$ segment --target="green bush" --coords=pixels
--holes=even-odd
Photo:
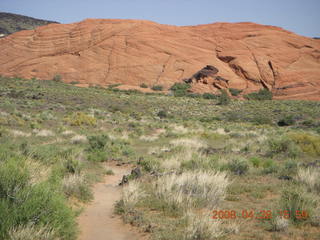
[[[273,156],[277,154],[284,154],[290,157],[295,158],[299,155],[299,150],[293,141],[289,138],[285,136],[284,137],[278,138],[274,138],[269,140],[268,143],[268,147],[269,149],[266,155]]]
[[[295,124],[295,120],[293,115],[290,115],[286,116],[282,118],[277,122],[278,126],[288,126],[293,125]]]
[[[103,162],[109,159],[107,159],[108,153],[104,150],[98,149],[93,151],[92,151],[87,154],[87,158],[89,161],[96,162]]]
[[[251,163],[255,168],[259,168],[262,164],[262,160],[258,157],[251,157],[250,159],[249,157],[249,162],[251,162]]]
[[[153,85],[151,89],[155,91],[162,91],[163,90],[163,86],[159,85],[154,85],[154,87]]]
[[[262,165],[263,167],[262,173],[265,174],[270,174],[274,173],[278,171],[278,168],[275,162],[271,159],[268,159],[264,161]]]
[[[230,92],[232,96],[238,96],[243,90],[233,88],[229,88],[229,92]]]
[[[28,170],[23,158],[11,158],[1,164],[0,169],[0,239],[8,239],[8,232],[12,229],[22,225],[34,224],[36,226],[50,226],[58,238],[65,239],[75,239],[76,233],[75,215],[71,209],[67,207],[67,203],[59,189],[55,184],[50,182],[30,183],[30,178]]]
[[[174,96],[184,96],[186,95],[188,91],[191,87],[189,84],[185,83],[176,83],[169,89],[174,92]]]
[[[249,169],[249,166],[247,162],[243,160],[235,159],[231,161],[227,166],[228,169],[235,174],[239,175],[243,175],[247,173]]]
[[[88,137],[89,149],[87,150],[99,150],[104,149],[108,141],[110,140],[108,136],[103,134],[101,135],[97,135]]]
[[[261,89],[257,92],[253,92],[246,95],[244,97],[249,100],[272,100],[273,94],[272,96],[272,92],[267,89],[263,88],[264,89]]]
[[[218,97],[218,105],[227,105],[229,104],[231,100],[226,90],[221,90],[221,94]]]
[[[143,83],[139,85],[141,86],[139,87],[144,88],[148,88],[148,85],[144,83]]]
[[[205,93],[201,96],[205,99],[217,99],[218,97],[218,96],[211,93]]]
[[[157,116],[161,118],[162,119],[163,118],[167,118],[168,116],[167,112],[163,110],[160,110],[157,114]]]

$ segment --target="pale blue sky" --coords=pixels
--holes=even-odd
[[[164,24],[181,25],[192,25],[219,22],[234,22],[249,21],[263,24],[279,26],[299,34],[311,37],[320,37],[320,0],[224,0],[164,0],[160,1],[146,0],[58,0],[45,1],[47,0],[0,0],[0,11],[16,13],[38,18],[58,21],[62,23],[70,23],[80,21],[86,18],[110,18],[133,19],[145,19]]]

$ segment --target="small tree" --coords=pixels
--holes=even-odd
[[[57,74],[52,78],[52,81],[59,82],[63,81],[62,80],[62,79],[61,75]]]

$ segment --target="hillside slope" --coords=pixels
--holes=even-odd
[[[18,32],[0,40],[1,50],[0,55],[0,74],[7,76],[18,76],[29,78],[52,79],[55,75],[60,74],[65,82],[78,82],[85,86],[91,84],[96,85],[123,84],[122,88],[137,88],[142,82],[149,86],[156,85],[163,85],[166,89],[176,82],[186,81],[192,85],[192,89],[196,92],[216,92],[220,89],[229,88],[235,88],[243,90],[242,94],[258,90],[263,87],[269,89],[273,92],[276,99],[297,99],[320,100],[320,42],[314,39],[300,36],[277,27],[267,26],[251,23],[218,23],[205,25],[180,27],[160,24],[148,21],[125,20],[88,19],[82,22],[71,24],[52,24],[40,27],[35,30]]]
[[[30,30],[35,28],[39,26],[46,25],[52,23],[56,23],[58,22],[49,21],[45,20],[37,19],[31,17],[15,14],[10,13],[0,12],[0,35],[6,35],[23,30]]]

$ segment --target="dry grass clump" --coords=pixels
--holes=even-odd
[[[140,199],[144,197],[146,194],[142,188],[141,187],[139,182],[137,181],[130,181],[127,185],[123,187],[123,205],[125,210],[128,211],[133,209]]]
[[[223,234],[222,228],[221,225],[221,221],[213,219],[211,217],[210,213],[204,213],[196,214],[189,212],[186,214],[188,225],[188,226],[185,233],[184,239],[187,240],[203,240],[214,239],[222,236]]]
[[[92,193],[88,184],[83,174],[73,174],[69,175],[64,178],[62,184],[64,193],[69,197],[73,196],[84,202],[89,201],[92,197]]]
[[[151,136],[142,135],[139,139],[144,141],[151,142],[156,140],[160,137],[157,135],[149,135]]]
[[[198,149],[207,147],[207,146],[206,142],[197,138],[181,138],[173,140],[170,143],[175,147],[182,146],[180,147],[191,148],[198,150]]]
[[[47,180],[51,173],[51,168],[43,165],[38,161],[33,160],[29,158],[26,160],[26,166],[28,166],[28,168],[30,176],[30,184],[35,184]]]
[[[169,158],[164,160],[165,161],[161,162],[161,167],[166,170],[175,170],[180,169],[181,165],[182,162],[191,160],[192,156],[197,153],[197,150],[189,148],[190,149],[184,149],[181,151],[180,151]]]
[[[82,135],[76,135],[71,138],[71,143],[76,144],[84,143],[87,142],[87,137]]]
[[[29,137],[32,135],[30,133],[26,133],[19,130],[12,130],[11,132],[14,137]]]
[[[177,207],[185,205],[185,206],[189,206],[189,204],[197,205],[198,204],[205,207],[212,208],[216,206],[225,196],[226,188],[229,184],[229,181],[225,173],[221,172],[206,171],[198,170],[193,172],[185,172],[179,175],[175,174],[167,175],[158,179],[154,184],[156,195],[161,198],[168,203],[173,205]]]
[[[24,225],[9,230],[9,240],[58,240],[58,238],[56,238],[55,239],[53,230],[47,227],[36,227],[33,225],[29,224],[25,226],[22,226]]]
[[[56,135],[50,130],[42,129],[44,130],[40,130],[40,131],[36,133],[36,136],[43,137],[48,137]]]
[[[318,169],[313,169],[309,168],[305,169],[301,168],[298,170],[297,177],[298,181],[299,181],[306,185],[308,190],[309,191],[314,192],[312,191],[319,192],[320,192],[320,170]]]
[[[69,136],[74,134],[74,132],[70,130],[67,130],[61,133],[63,134],[61,135],[65,136]]]

